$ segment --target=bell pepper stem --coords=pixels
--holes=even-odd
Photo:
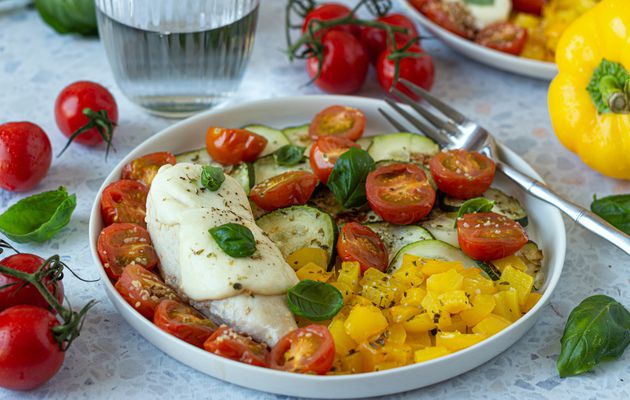
[[[622,86],[614,76],[610,75],[602,77],[599,84],[599,89],[603,99],[607,104],[610,110],[614,113],[621,114],[630,112],[630,103],[627,92],[625,92]],[[624,85],[627,86],[628,82]]]

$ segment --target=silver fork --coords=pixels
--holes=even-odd
[[[605,239],[625,252],[630,256],[630,237],[614,227],[595,214],[564,198],[555,192],[545,184],[526,175],[512,168],[498,159],[497,142],[488,131],[462,114],[423,89],[403,78],[399,81],[413,92],[422,97],[434,108],[444,114],[445,118],[419,104],[395,87],[391,92],[419,114],[423,119],[417,118],[394,101],[386,99],[387,104],[411,124],[418,131],[436,141],[444,149],[456,149],[460,148],[483,153],[494,160],[498,169],[523,189],[529,194],[554,206],[566,214],[581,226]],[[410,131],[406,127],[380,107],[379,112],[399,131]]]

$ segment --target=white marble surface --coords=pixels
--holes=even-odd
[[[43,191],[63,185],[78,194],[78,205],[70,225],[51,241],[42,245],[20,246],[21,250],[47,256],[57,253],[85,278],[97,277],[89,252],[87,237],[88,213],[101,182],[115,163],[142,141],[173,122],[149,115],[126,100],[115,85],[101,45],[97,40],[70,36],[59,36],[41,22],[35,12],[23,10],[0,16],[0,121],[30,120],[42,126],[52,141],[55,154],[66,140],[57,130],[52,112],[55,96],[65,85],[80,79],[94,80],[107,86],[117,98],[121,116],[115,139],[116,151],[106,163],[103,156],[104,148],[88,149],[74,145],[60,158],[55,158],[48,176],[35,191]],[[609,294],[630,306],[628,258],[610,245],[567,221],[568,251],[561,283],[534,329],[510,349],[485,365],[451,380],[419,390],[394,396],[400,399],[467,398],[518,399],[630,399],[630,351],[617,361],[604,363],[592,372],[576,378],[559,379],[555,367],[564,323],[571,309],[587,296],[597,293]],[[67,294],[77,309],[91,299],[100,301],[90,314],[82,334],[69,351],[62,369],[48,384],[33,392],[21,394],[0,390],[1,399],[156,398],[277,399],[272,395],[241,388],[203,375],[169,358],[143,339],[125,323],[112,307],[99,283],[82,283],[69,275],[65,280]],[[586,168],[579,160],[560,145],[551,130],[546,103],[546,83],[492,70],[458,56],[434,41],[426,40],[425,46],[434,57],[438,69],[434,93],[476,118],[534,166],[556,190],[587,207],[594,193],[601,195],[630,192],[630,183],[608,179]],[[284,0],[264,0],[252,62],[234,102],[277,96],[317,93],[317,88],[304,86],[307,76],[301,63],[289,64],[282,53],[283,37],[280,21]],[[4,209],[22,196],[0,191],[0,209]],[[373,78],[359,95],[382,96]]]

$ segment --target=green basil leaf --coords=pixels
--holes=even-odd
[[[466,214],[469,214],[485,212],[490,212],[495,205],[495,201],[482,197],[477,198],[469,199],[462,204],[459,209],[457,215],[455,226],[456,227],[458,220]]]
[[[293,314],[306,318],[312,321],[321,321],[331,319],[339,312],[343,305],[343,297],[340,291],[333,286],[327,283],[310,280],[304,280],[288,290],[287,295],[288,305]]]
[[[61,34],[70,33],[78,33],[84,35],[93,35],[97,34],[97,26],[96,17],[95,0],[36,0],[35,5],[42,19],[56,31]]]
[[[495,4],[495,0],[463,0],[468,4],[484,6],[492,6]]]
[[[570,314],[561,341],[561,351],[557,364],[560,377],[564,377],[581,374],[590,370],[602,360],[620,357],[630,342],[630,314],[624,306],[610,297],[603,295],[595,295],[583,300]]]
[[[365,183],[368,174],[375,169],[375,163],[371,156],[364,150],[352,147],[338,158],[329,177],[327,185],[339,203],[345,208],[349,208],[358,207],[364,205],[367,201],[365,189]]]
[[[283,166],[293,166],[301,163],[304,158],[305,147],[289,144],[281,147],[272,154],[277,164]]]
[[[218,167],[206,165],[202,167],[201,180],[202,186],[213,192],[219,190],[219,189],[225,180],[225,176],[222,168]]]
[[[232,257],[248,257],[255,253],[256,249],[256,241],[250,229],[244,226],[234,223],[229,223],[216,227],[212,228],[208,231],[221,249],[227,254]]]
[[[602,92],[600,88],[600,81],[606,76],[611,76],[615,78],[619,86],[623,88],[627,80],[630,79],[630,76],[622,64],[603,59],[597,68],[593,72],[591,80],[587,86],[587,90],[593,102],[597,108],[598,113],[610,113],[611,111],[606,100],[602,97]]]
[[[13,241],[20,243],[33,242],[44,242],[51,238],[69,223],[72,214],[76,206],[76,198],[75,194],[69,195],[63,186],[57,190],[44,192],[22,199],[7,209],[0,217],[0,231]]]
[[[610,196],[599,199],[595,197],[591,205],[591,210],[611,224],[630,236],[630,194],[626,194],[624,195],[620,195]]]

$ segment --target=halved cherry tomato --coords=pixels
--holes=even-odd
[[[146,213],[146,202],[148,191],[147,187],[138,181],[130,180],[120,180],[109,185],[103,190],[100,202],[101,214],[105,227],[114,223],[133,223],[141,226],[146,227],[145,217]]]
[[[316,142],[312,145],[309,158],[311,167],[314,173],[320,181],[326,184],[328,180],[329,176],[333,169],[335,163],[340,156],[352,147],[361,148],[356,143],[348,139],[336,136],[323,136],[318,138]]]
[[[309,135],[312,140],[316,140],[320,137],[329,136],[333,136],[345,138],[354,141],[358,140],[363,134],[365,127],[365,114],[360,110],[347,106],[335,105],[326,108],[318,113],[313,119],[309,127]]]
[[[491,212],[482,213],[466,214],[457,221],[458,242],[463,252],[475,260],[484,261],[489,261],[499,259],[513,254],[525,245],[528,241],[527,233],[519,223],[505,216]]]
[[[155,153],[148,154],[133,160],[126,165],[124,167],[121,174],[121,179],[132,180],[138,181],[150,187],[151,183],[161,166],[168,164],[174,165],[176,162],[175,156],[169,152],[157,152]]]
[[[202,347],[205,341],[214,333],[217,328],[215,324],[193,308],[180,302],[175,300],[166,299],[161,301],[155,310],[155,314],[153,320],[156,326],[166,332],[186,342],[198,347]]]
[[[368,227],[355,222],[349,222],[341,228],[339,237],[337,243],[337,250],[340,258],[344,261],[355,261],[360,263],[362,273],[371,268],[375,268],[383,272],[387,267],[388,263],[388,256],[387,251],[382,241],[376,233]]]
[[[520,55],[525,45],[528,34],[526,29],[511,22],[503,21],[487,26],[478,33],[475,39],[476,42],[486,47],[506,53],[514,55]]]
[[[0,273],[0,311],[18,305],[31,305],[47,309],[54,313],[56,312],[50,306],[40,293],[32,284],[22,285],[25,282],[15,277],[5,274]],[[0,265],[19,271],[31,274],[36,272],[44,263],[44,259],[36,255],[24,253],[9,256],[0,261]],[[64,293],[64,286],[61,280],[52,281],[50,276],[46,276],[43,281],[49,293],[55,294],[59,303],[63,303]]]
[[[232,129],[217,127],[210,127],[207,132],[206,137],[206,146],[208,154],[217,162],[226,165],[234,165],[243,162],[254,162],[267,145],[267,139],[259,135],[244,129]]]
[[[167,299],[174,300],[178,299],[177,294],[157,275],[137,264],[132,264],[125,266],[115,286],[121,296],[134,308],[147,319],[153,320],[156,308],[161,301]]]
[[[117,280],[121,275],[125,267],[130,264],[138,264],[149,270],[153,269],[157,264],[158,258],[148,233],[145,229],[135,224],[127,223],[117,223],[104,228],[101,232],[98,239],[97,246],[99,257],[110,279]]]
[[[225,325],[221,325],[203,344],[204,350],[226,358],[256,366],[265,367],[269,367],[268,358],[269,352],[266,345],[255,342],[252,338],[240,334]]]
[[[512,0],[513,9],[517,11],[523,12],[540,15],[542,11],[543,6],[546,0]]]
[[[301,205],[306,203],[310,198],[314,190],[318,183],[318,179],[314,174],[304,171],[289,171],[282,174],[274,176],[266,180],[255,185],[250,192],[250,199],[258,206],[264,210],[269,211],[294,205]]]
[[[347,16],[351,11],[349,8],[342,4],[336,3],[324,3],[316,7],[307,14],[304,20],[302,28],[302,33],[305,33],[311,20],[326,21],[341,18]],[[341,25],[318,32],[317,37],[318,37],[329,31],[342,31],[356,36],[360,34],[360,27],[356,25]]]
[[[360,90],[364,83],[368,72],[370,61],[367,51],[359,39],[348,33],[334,30],[326,33],[322,38],[323,50],[323,60],[320,72],[318,76],[319,61],[317,57],[311,57],[307,59],[307,72],[317,86],[324,91],[329,93],[346,94],[354,93]]]
[[[272,368],[297,373],[311,373],[322,375],[330,371],[335,357],[335,351],[334,340],[330,332],[325,326],[313,324],[308,326],[291,331],[281,339],[272,350],[270,354],[270,363]]]
[[[361,34],[361,41],[365,46],[369,53],[372,61],[375,62],[378,57],[387,47],[388,42],[387,33],[381,29],[369,27],[363,27]],[[409,18],[404,15],[396,13],[377,18],[377,21],[385,23],[390,25],[407,29],[407,33],[395,33],[394,38],[398,44],[403,45],[413,38],[418,37],[418,32],[414,24]]]
[[[368,201],[371,208],[386,221],[398,225],[406,225],[417,222],[431,211],[435,202],[436,195],[435,191],[431,186],[423,169],[415,164],[408,164],[398,163],[381,167],[369,174],[366,181],[366,192]]]
[[[413,45],[405,52],[417,54],[417,57],[406,57],[400,60],[399,78],[405,79],[429,91],[430,91],[433,85],[435,77],[435,68],[432,57],[417,45]],[[391,52],[389,49],[382,52],[377,61],[376,66],[377,78],[380,85],[388,94],[393,87],[395,71],[395,61],[389,59]],[[421,98],[405,86],[399,82],[396,86],[396,88],[410,97],[417,101]]]
[[[474,18],[467,9],[465,4],[457,2],[434,0],[416,0],[416,8],[432,21],[443,28],[455,34],[468,39],[473,39],[475,34],[474,22]]]
[[[461,149],[457,149],[438,153],[429,162],[430,171],[439,190],[453,197],[460,199],[468,199],[480,196],[489,188],[494,178],[496,165],[491,159],[480,153],[476,152],[471,152]]]

